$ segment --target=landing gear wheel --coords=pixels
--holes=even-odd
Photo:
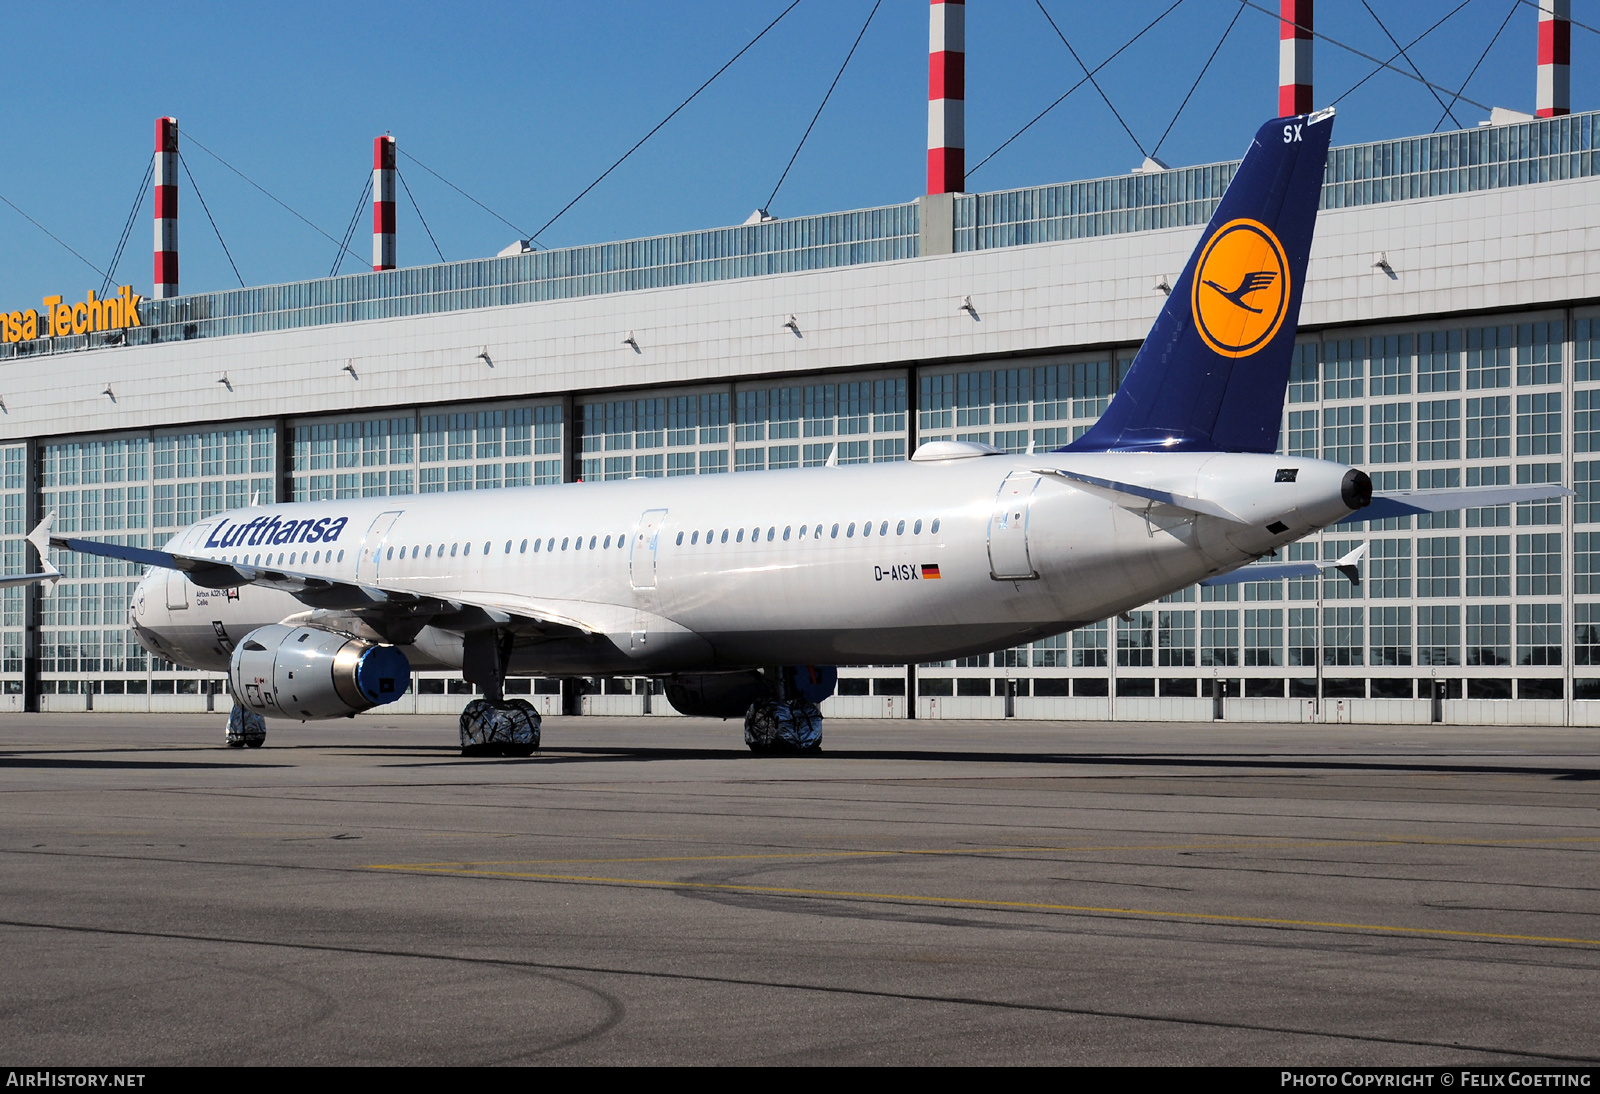
[[[541,717],[527,700],[518,698],[509,700],[476,699],[467,704],[459,718],[462,756],[494,756],[529,757],[539,747]]]
[[[747,712],[744,723],[745,741],[752,752],[759,754],[794,754],[815,755],[821,751],[822,717],[816,705],[802,699],[787,701],[767,699],[754,702]]]
[[[245,747],[258,748],[264,744],[266,733],[265,721],[262,716],[236,704],[232,708],[227,725],[225,742],[227,746],[233,748]]]

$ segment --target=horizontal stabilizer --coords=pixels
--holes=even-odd
[[[1359,566],[1371,543],[1364,542],[1326,567],[1315,562],[1291,563],[1258,563],[1242,567],[1231,572],[1204,579],[1198,584],[1208,587],[1213,587],[1290,578],[1318,577],[1325,568],[1335,569],[1356,586],[1361,585]]]
[[[1549,500],[1575,495],[1572,489],[1553,484],[1477,487],[1437,490],[1400,491],[1375,493],[1370,505],[1353,513],[1336,523],[1383,519],[1417,514]]]
[[[1223,506],[1213,501],[1061,469],[1039,468],[1034,473],[1059,478],[1151,502],[1159,503],[1240,524],[1249,523]]]
[[[1253,564],[1228,573],[1204,579],[1198,584],[1208,587],[1213,587],[1290,578],[1316,577],[1320,575],[1322,567],[1315,563],[1285,563],[1281,564]]]
[[[0,588],[19,587],[37,582],[44,584],[44,595],[49,596],[60,579],[60,571],[48,560],[49,532],[56,516],[52,511],[25,537],[38,551],[41,568],[40,572],[0,576]]]

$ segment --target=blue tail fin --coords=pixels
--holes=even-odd
[[[1315,114],[1275,119],[1260,128],[1206,230],[1106,412],[1092,428],[1063,451],[1160,450],[1271,452],[1275,449],[1332,126],[1332,109]]]

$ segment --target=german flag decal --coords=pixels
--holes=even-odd
[[[939,567],[937,564],[923,564],[921,567],[921,575],[924,580],[936,580],[941,578]]]

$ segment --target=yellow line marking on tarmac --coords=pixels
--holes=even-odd
[[[1600,946],[1600,939],[1589,939],[1417,927],[1145,909],[1067,905],[1051,903],[951,897],[742,884],[459,869],[453,870],[401,865],[373,865],[371,869],[425,873],[444,876],[513,878],[553,882],[636,886],[650,888],[755,893],[777,895],[866,900],[883,900],[907,903],[1183,920],[1237,925],[1349,930],[1377,933],[1470,939],[1474,940],[1552,943]]]
[[[1266,851],[1339,847],[1422,846],[1520,846],[1545,844],[1600,842],[1600,837],[1558,837],[1502,839],[1439,838],[1396,836],[1377,839],[1280,842],[1250,842],[1120,845],[1039,846],[781,852],[690,856],[604,857],[521,860],[465,860],[421,863],[369,864],[372,869],[461,869],[492,866],[577,865],[582,864],[626,864],[814,859],[875,858],[902,856],[947,856],[1148,851],[1241,850],[1262,850]]]

